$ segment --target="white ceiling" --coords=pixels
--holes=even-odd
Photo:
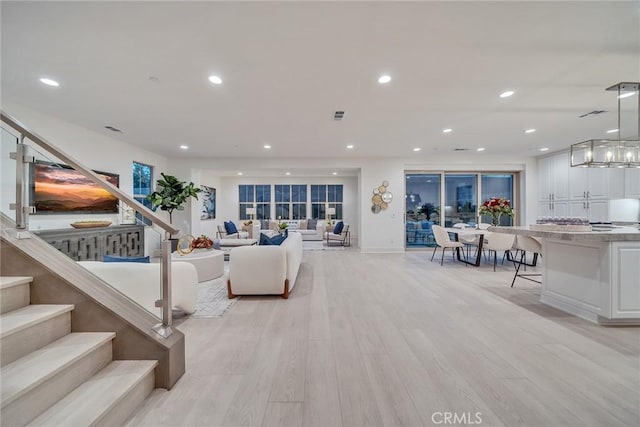
[[[640,81],[640,2],[279,2],[2,2],[2,103],[19,104],[171,157],[404,157],[418,160],[458,148],[486,147],[486,153],[538,155],[541,146],[557,150],[584,139],[611,137],[604,132],[616,126],[616,95],[603,89],[620,81]],[[633,123],[638,95],[625,100],[632,109],[625,107],[624,123]],[[47,76],[61,82],[58,88],[45,87],[37,79]],[[577,116],[598,108],[608,113],[583,119]],[[333,110],[345,110],[345,119],[339,123],[331,120]],[[377,77],[386,72],[394,79],[387,85],[377,84]],[[225,81],[215,87],[206,78],[215,73]],[[517,93],[503,100],[498,95],[509,88]],[[123,134],[110,133],[105,124],[121,129]],[[441,131],[449,126],[455,131],[444,136]],[[180,143],[190,145],[188,152],[178,149]],[[537,133],[524,134],[526,128],[537,128]],[[261,147],[267,143],[274,147],[268,152]],[[346,144],[355,144],[355,150],[345,150]]]

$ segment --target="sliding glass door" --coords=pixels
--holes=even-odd
[[[447,228],[459,223],[472,223],[475,225],[477,214],[477,194],[478,174],[445,174],[445,200],[444,223]]]
[[[481,187],[482,191],[481,203],[493,197],[504,198],[511,201],[513,207],[514,191],[514,174],[482,174],[481,179]],[[509,217],[504,215],[500,219],[500,225],[505,226],[513,225],[513,217]],[[486,223],[491,223],[491,217],[486,215],[481,217],[481,222]]]
[[[432,225],[441,223],[440,219],[441,201],[441,174],[406,174],[406,220],[405,225],[406,247],[422,247],[435,245],[435,241],[433,236]]]
[[[443,225],[448,228],[459,223],[475,226],[478,218],[478,208],[486,200],[493,197],[507,198],[515,209],[515,173],[467,172],[407,172],[405,176],[405,204],[406,208],[405,235],[405,244],[406,248],[419,247],[431,247],[435,245],[432,229],[432,225]],[[501,219],[501,225],[513,225],[513,218],[504,216]],[[491,219],[487,217],[482,217],[481,222],[490,223]]]

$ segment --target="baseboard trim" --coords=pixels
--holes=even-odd
[[[383,248],[373,247],[361,247],[360,250],[361,253],[404,253],[406,249],[402,248],[387,248],[381,247]]]

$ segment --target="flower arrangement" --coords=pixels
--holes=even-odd
[[[213,246],[213,240],[209,238],[209,237],[205,235],[202,235],[192,241],[191,246],[194,249],[211,249]]]
[[[479,215],[488,215],[492,217],[492,225],[499,225],[500,219],[502,215],[513,216],[513,209],[510,205],[510,200],[503,198],[494,197],[489,199],[482,204],[479,209]]]
[[[245,226],[251,226],[253,224],[253,220],[247,220],[249,221],[244,221],[243,224]]]

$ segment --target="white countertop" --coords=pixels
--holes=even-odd
[[[488,230],[492,232],[499,232],[509,234],[521,235],[567,241],[580,241],[585,240],[609,242],[614,241],[640,241],[640,230],[636,227],[616,227],[610,230],[600,231],[579,232],[557,231],[550,231],[532,230],[527,226],[521,226],[505,227],[501,226],[495,227],[491,226]]]

